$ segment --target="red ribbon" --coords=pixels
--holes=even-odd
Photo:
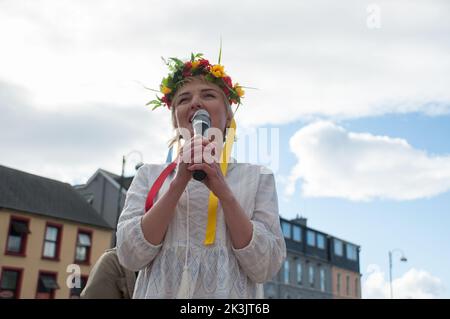
[[[145,212],[147,212],[150,210],[154,203],[154,199],[168,176],[175,168],[177,164],[175,160],[174,162],[170,163],[161,173],[153,184],[147,196],[146,202],[145,205]]]

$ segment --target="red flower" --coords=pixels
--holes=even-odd
[[[192,67],[192,63],[189,61],[185,63],[184,66],[184,70],[190,70]]]
[[[189,61],[185,63],[184,66],[182,73],[183,77],[187,77],[192,76],[192,72],[191,71],[192,67],[192,63]]]
[[[167,95],[164,95],[161,99],[161,101],[165,103],[168,107],[170,109],[171,102]]]
[[[227,86],[230,88],[232,88],[233,87],[231,78],[228,76],[226,76],[222,78],[224,82],[226,85]]]
[[[182,76],[184,77],[188,77],[192,76],[192,74],[191,70],[185,70],[182,72]]]
[[[224,92],[226,96],[228,96],[230,92],[228,88],[225,86],[223,86],[222,89]]]
[[[208,60],[204,59],[200,59],[199,61],[199,63],[200,61],[199,66],[205,69],[209,70],[210,64]]]

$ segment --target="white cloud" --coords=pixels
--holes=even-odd
[[[290,140],[290,149],[296,155],[298,162],[291,171],[290,182],[285,191],[289,194],[293,194],[296,182],[301,179],[302,183],[301,189],[304,196],[317,197],[338,197],[353,200],[368,200],[376,198],[383,198],[399,200],[406,200],[430,197],[450,190],[450,155],[440,156],[429,154],[424,151],[413,148],[406,140],[384,136],[378,136],[367,133],[358,133],[348,132],[344,128],[327,121],[318,121],[302,128],[293,135]]]
[[[0,4],[0,38],[2,42],[0,53],[0,82],[14,85],[2,86],[2,97],[17,96],[12,87],[21,87],[20,96],[27,95],[23,116],[28,126],[21,131],[16,128],[24,126],[18,118],[8,124],[18,135],[27,133],[26,141],[14,136],[2,140],[0,146],[10,150],[1,154],[1,163],[34,171],[42,170],[42,163],[26,162],[22,154],[28,147],[28,156],[45,160],[48,166],[44,174],[65,179],[86,176],[97,166],[114,169],[118,156],[133,148],[149,149],[146,159],[163,158],[170,127],[168,113],[161,110],[152,113],[143,105],[155,95],[141,87],[140,82],[155,89],[167,70],[159,58],[171,56],[186,57],[191,51],[202,52],[212,61],[216,61],[220,35],[223,39],[223,62],[234,81],[260,89],[248,91],[237,118],[239,128],[291,122],[307,117],[322,115],[329,117],[356,117],[393,112],[421,111],[431,114],[447,113],[450,109],[448,42],[446,36],[450,30],[450,25],[444,14],[449,5],[446,0],[427,1],[413,4],[408,1],[378,1],[382,15],[382,29],[370,30],[366,25],[368,1],[349,1],[344,4],[329,0],[312,3],[288,1],[279,6],[259,1],[228,1],[226,7],[210,1],[199,1],[194,4],[183,1],[138,0],[126,3],[118,0],[81,1],[59,0],[2,0]],[[96,143],[101,146],[90,153],[89,164],[83,154]],[[10,111],[19,105],[17,101],[0,105]],[[91,137],[82,141],[76,133],[81,130]],[[71,148],[63,161],[61,149]],[[102,134],[95,130],[96,125],[101,126]],[[114,141],[105,136],[118,136]],[[66,169],[72,173],[59,174]]]
[[[420,270],[412,268],[400,277],[393,280],[393,288],[394,298],[402,299],[406,299],[410,298],[415,299],[432,299],[441,297],[445,289],[441,279],[432,275],[428,272],[424,270]],[[390,288],[388,279],[385,278],[385,274],[378,265],[369,265],[367,272],[363,278],[366,277],[362,284],[362,288],[363,298],[374,299],[379,299],[390,298]]]
[[[190,51],[202,51],[213,61],[217,59],[219,36],[224,38],[223,61],[233,78],[243,84],[258,87],[258,91],[248,90],[244,105],[239,112],[240,124],[259,125],[266,123],[284,123],[294,121],[304,116],[319,114],[334,117],[355,117],[393,112],[422,111],[433,115],[450,112],[450,61],[447,57],[450,44],[447,40],[450,24],[445,15],[449,7],[448,1],[440,0],[411,3],[410,1],[376,1],[381,10],[382,28],[374,30],[367,27],[367,6],[374,1],[348,1],[344,4],[333,1],[317,1],[313,3],[286,1],[278,6],[258,1],[228,1],[226,6],[218,6],[217,2],[201,1],[193,3],[182,1],[148,1],[138,0],[127,3],[118,0],[88,2],[78,1],[29,1],[5,0],[0,2],[0,36],[3,45],[0,54],[0,77],[27,88],[33,96],[33,105],[42,108],[80,108],[93,103],[111,103],[124,107],[130,104],[141,105],[154,95],[138,86],[137,81],[156,88],[166,72],[159,56],[187,56]]]
[[[28,98],[29,94],[25,89],[0,81],[0,99],[2,126],[2,133],[0,137],[0,164],[73,184],[84,183],[99,167],[120,174],[122,157],[134,149],[142,152],[144,162],[158,163],[165,160],[167,149],[166,141],[170,138],[171,134],[168,114],[161,114],[157,115],[137,106],[127,110],[122,108],[97,104],[86,105],[86,109],[75,111],[39,110],[30,105]],[[129,156],[125,172],[127,176],[134,174],[133,166],[140,160],[138,156]]]

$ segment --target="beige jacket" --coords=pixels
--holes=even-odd
[[[86,299],[132,299],[136,277],[134,272],[122,267],[119,263],[115,248],[106,250],[102,256],[98,260],[92,269],[86,285],[81,294],[81,298]]]

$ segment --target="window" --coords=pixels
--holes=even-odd
[[[94,199],[94,195],[90,193],[89,194],[85,194],[83,195],[88,203],[91,205],[93,205]]]
[[[61,236],[61,232],[62,226],[48,223],[46,227],[45,237],[44,238],[43,255],[42,257],[46,259],[52,259],[59,260],[59,255]]]
[[[316,245],[315,238],[315,232],[314,232],[310,230],[308,230],[307,233],[307,244],[310,246],[314,246]]]
[[[80,279],[80,287],[75,287],[70,289],[70,298],[75,299],[81,298],[80,297],[81,293],[85,287],[87,282],[88,278],[87,276],[81,276]]]
[[[337,293],[340,294],[341,288],[341,273],[338,273],[337,276]]]
[[[27,238],[29,233],[30,233],[29,228],[29,220],[21,218],[12,217],[10,223],[7,242],[6,254],[14,255],[25,256]]]
[[[321,249],[325,249],[325,236],[322,234],[317,234],[317,247]]]
[[[320,271],[320,290],[324,292],[325,290],[325,269],[321,268]]]
[[[83,231],[79,231],[78,234],[77,239],[76,252],[75,261],[78,262],[85,263],[89,263],[91,247],[92,243],[91,240],[91,236],[92,236],[91,232]]]
[[[358,298],[359,298],[359,279],[357,278],[355,278],[355,290],[354,288],[355,293],[355,297]]]
[[[0,277],[0,299],[18,299],[20,294],[20,288],[22,276],[22,269],[8,268],[3,268]]]
[[[303,273],[302,269],[302,265],[300,261],[297,261],[297,283],[298,285],[302,285],[302,277]]]
[[[289,283],[289,261],[287,260],[285,260],[284,265],[284,283],[287,284]]]
[[[40,272],[39,275],[37,288],[36,299],[54,299],[55,295],[55,290],[60,288],[57,282],[57,274],[55,273]]]
[[[282,228],[283,234],[285,238],[289,238],[290,240],[291,236],[291,224],[287,222],[283,221],[282,222]]]
[[[298,226],[294,225],[293,228],[293,238],[295,241],[299,241],[303,240],[301,238],[301,230],[300,226]]]
[[[348,274],[346,277],[346,295],[349,296],[350,294],[350,277]]]
[[[343,242],[337,239],[334,239],[334,251],[335,255],[339,256],[343,256]]]
[[[347,257],[348,259],[356,261],[357,259],[357,247],[353,245],[349,244],[347,244],[346,247],[346,251]]]
[[[309,283],[311,287],[314,287],[314,277],[315,273],[313,265],[310,265],[309,268]]]

